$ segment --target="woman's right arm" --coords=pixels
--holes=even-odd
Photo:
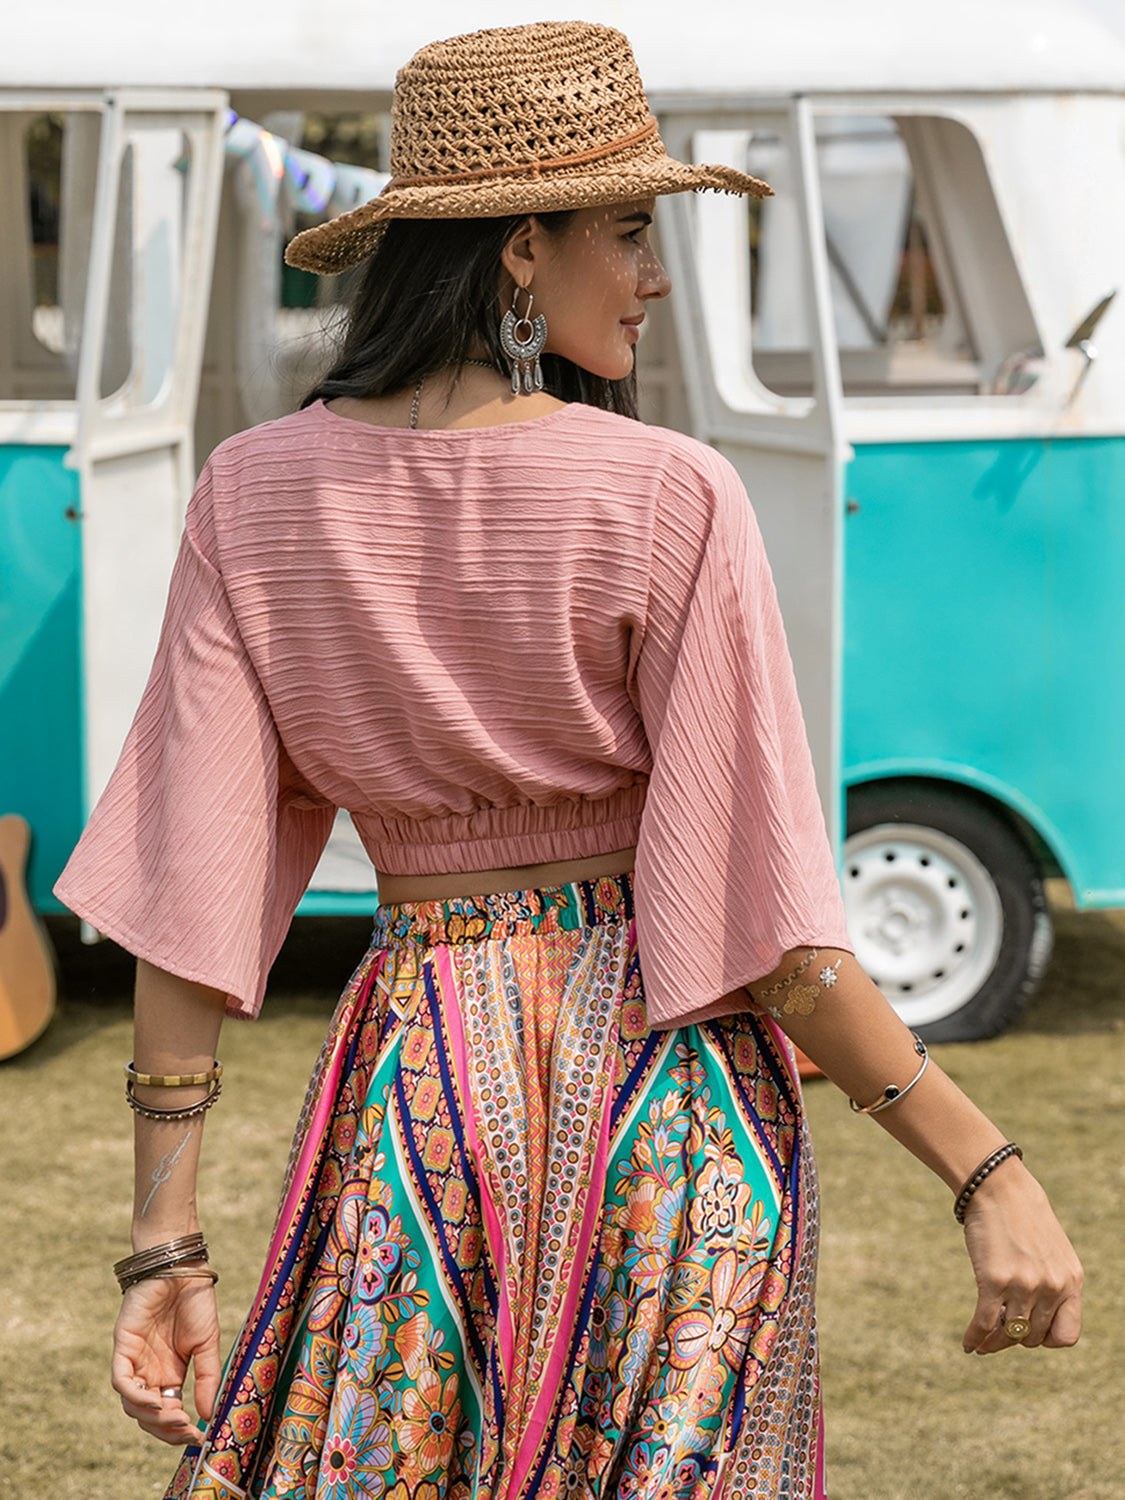
[[[203,1278],[144,1279],[125,1292],[114,1338],[113,1382],[125,1409],[150,1434],[177,1445],[201,1437],[178,1398],[161,1397],[161,1388],[181,1388],[189,1364],[194,1364],[196,1409],[205,1420],[211,1415],[220,1377],[219,1326],[212,1282]],[[222,992],[171,974],[138,960],[135,1000],[134,1065],[139,1072],[155,1075],[193,1074],[210,1070],[215,1057],[226,1001]],[[205,1114],[199,1113],[174,1121],[135,1116],[135,1169],[132,1242],[135,1253],[197,1231],[196,1178]],[[207,1085],[174,1088],[134,1085],[138,1104],[159,1109],[184,1109],[198,1103],[207,1094]]]

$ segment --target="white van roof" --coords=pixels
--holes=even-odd
[[[690,93],[899,92],[1125,91],[1125,0],[935,0],[931,5],[887,0],[792,0],[778,6],[761,0],[550,0],[529,7],[527,0],[432,0],[413,6],[366,0],[212,0],[166,5],[147,0],[42,0],[11,7],[0,51],[0,87],[212,86],[269,93],[366,93],[386,96],[397,69],[421,44],[482,26],[574,15],[619,26],[631,36],[650,94]],[[1094,12],[1121,17],[1121,34]]]

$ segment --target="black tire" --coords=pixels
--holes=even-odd
[[[933,782],[899,781],[861,784],[849,790],[842,882],[851,932],[861,962],[906,1021],[927,1041],[964,1041],[993,1036],[1012,1023],[1025,1008],[1049,961],[1054,933],[1039,869],[1026,843],[1007,820],[971,794]]]

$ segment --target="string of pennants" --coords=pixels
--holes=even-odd
[[[389,180],[388,174],[350,164],[336,163],[314,153],[296,147],[248,119],[228,110],[224,146],[227,157],[241,162],[255,192],[265,219],[274,220],[280,200],[296,212],[318,215],[343,213],[377,197]]]

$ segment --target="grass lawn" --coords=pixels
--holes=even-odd
[[[1088,1267],[1088,1333],[1074,1351],[1024,1351],[983,1359],[963,1355],[959,1338],[973,1307],[973,1286],[946,1191],[871,1122],[854,1118],[832,1086],[817,1082],[808,1090],[824,1193],[821,1315],[832,1500],[1119,1500],[1125,1493],[1125,1279],[1122,1275],[1122,1108],[1125,1103],[1125,925],[1109,917],[1059,913],[1056,960],[1029,1014],[1012,1033],[988,1043],[936,1049],[939,1060],[1025,1149],[1027,1161],[1049,1190]],[[108,1383],[108,1349],[118,1296],[109,1265],[128,1250],[130,1120],[122,1099],[121,1064],[130,1056],[130,961],[109,945],[83,950],[69,923],[53,926],[64,975],[59,1013],[44,1039],[0,1067],[0,1173],[5,1186],[0,1308],[0,1497],[4,1500],[134,1500],[162,1494],[176,1456],[125,1421]],[[263,1022],[224,1029],[225,1096],[209,1117],[200,1192],[229,1344],[252,1297],[302,1091],[336,995],[366,943],[364,921],[299,921],[279,963]]]

